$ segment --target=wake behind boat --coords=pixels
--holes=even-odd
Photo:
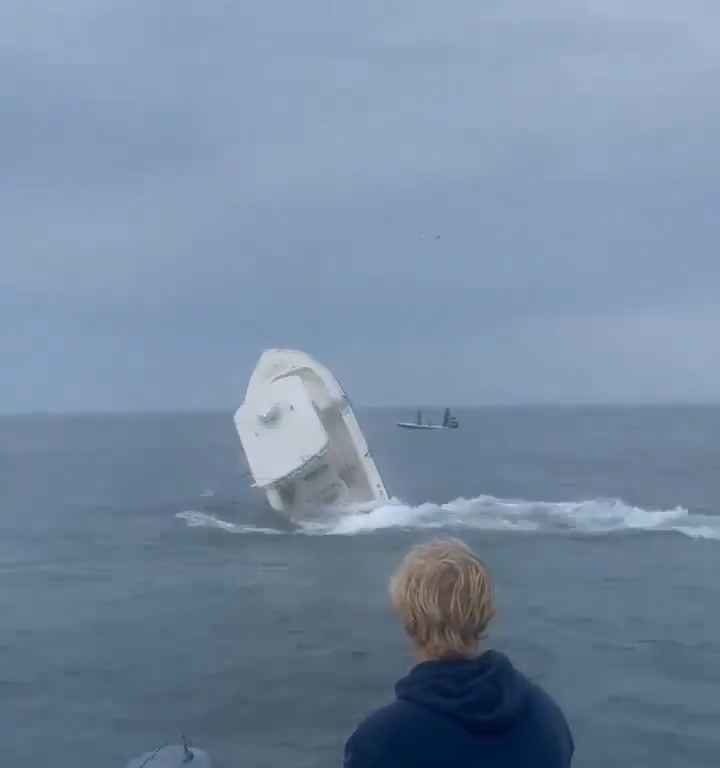
[[[235,414],[235,424],[256,486],[264,491],[272,508],[292,518],[303,517],[325,507],[353,507],[372,506],[387,501],[388,495],[347,396],[335,376],[324,366],[301,351],[272,349],[263,353],[251,377],[244,402]]]
[[[457,429],[459,426],[459,422],[456,417],[452,415],[450,409],[446,407],[442,424],[435,425],[430,422],[423,422],[423,415],[421,410],[417,411],[416,422],[399,422],[397,426],[405,429],[436,430]]]

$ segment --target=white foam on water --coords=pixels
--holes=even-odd
[[[191,510],[176,513],[175,517],[185,520],[187,526],[193,528],[197,527],[204,528],[216,528],[230,533],[239,534],[248,534],[246,533],[274,535],[285,533],[284,531],[270,528],[264,528],[246,524],[237,524],[223,520],[213,515],[199,511]]]
[[[356,535],[391,529],[470,529],[526,533],[568,533],[598,535],[632,531],[673,532],[695,539],[720,540],[720,516],[690,514],[685,508],[647,509],[630,505],[618,499],[598,499],[575,502],[553,502],[500,499],[489,495],[469,499],[459,498],[444,504],[426,503],[416,506],[409,506],[397,500],[371,510],[336,512],[325,517],[299,523],[297,528],[292,532],[228,522],[209,514],[196,511],[181,512],[176,516],[186,521],[187,526],[217,528],[233,533],[331,535]]]
[[[720,528],[717,524],[713,526],[704,525],[686,526],[674,526],[672,529],[687,536],[694,539],[705,539],[720,540]]]

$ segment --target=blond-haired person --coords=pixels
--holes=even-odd
[[[392,603],[411,640],[418,664],[396,685],[396,701],[368,716],[345,745],[345,768],[530,768],[564,768],[570,765],[574,749],[572,737],[563,713],[547,693],[516,670],[505,655],[483,647],[483,637],[495,613],[492,583],[488,571],[472,551],[458,539],[435,541],[409,551],[391,582]]]

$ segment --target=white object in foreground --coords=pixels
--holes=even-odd
[[[263,489],[272,508],[291,517],[300,517],[319,508],[382,503],[388,498],[384,485],[346,395],[338,381],[328,369],[302,351],[272,349],[263,353],[251,377],[244,402],[235,414],[235,423],[256,487]]]
[[[211,768],[212,763],[208,754],[202,750],[190,748],[186,745],[166,745],[129,761],[126,768]]]

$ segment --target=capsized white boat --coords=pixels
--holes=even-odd
[[[245,400],[235,414],[235,423],[255,485],[263,490],[272,508],[296,519],[324,507],[370,506],[387,501],[388,495],[347,396],[333,374],[303,351],[271,349],[262,354],[248,385]]]

